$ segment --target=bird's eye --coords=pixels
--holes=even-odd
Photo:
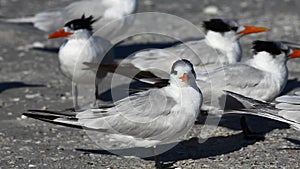
[[[174,70],[173,71],[172,69],[171,74],[177,75],[178,72]]]

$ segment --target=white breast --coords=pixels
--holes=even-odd
[[[91,38],[87,39],[72,39],[68,40],[65,44],[61,46],[59,53],[60,68],[65,75],[76,83],[85,84],[90,84],[95,82],[96,74],[96,72],[91,70],[83,70],[88,67],[83,64],[85,62],[100,63],[106,53],[108,47],[107,46],[109,45],[104,45],[97,42],[96,42],[94,38]]]

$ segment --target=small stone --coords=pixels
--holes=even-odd
[[[32,47],[39,48],[44,48],[45,46],[46,45],[41,42],[34,42],[32,45]]]
[[[21,119],[27,119],[27,116],[23,115],[21,115]]]
[[[6,114],[10,116],[13,115],[12,112],[8,112],[10,113],[8,113]]]
[[[207,6],[204,10],[203,12],[206,14],[213,15],[215,15],[219,13],[220,12],[218,8],[219,7],[213,6]]]
[[[29,164],[28,167],[31,168],[35,168],[36,166],[37,165]]]
[[[25,95],[25,98],[28,99],[32,99],[36,98],[41,97],[41,94],[39,93],[35,93],[37,94],[29,94]]]
[[[17,102],[21,101],[20,100],[20,98],[13,98],[12,101]]]

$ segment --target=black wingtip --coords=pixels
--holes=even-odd
[[[23,113],[22,115],[26,116],[30,118],[36,119],[42,121],[54,124],[63,126],[68,127],[80,129],[83,129],[83,127],[79,125],[65,123],[57,121],[53,121],[56,119],[61,118],[59,115],[45,114],[33,113]],[[68,118],[68,120],[78,120],[75,118]]]

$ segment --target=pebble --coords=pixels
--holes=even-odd
[[[27,166],[30,168],[34,168],[38,166],[31,164],[30,164]]]
[[[27,116],[23,115],[21,115],[21,119],[27,119]]]
[[[35,93],[37,94],[26,94],[25,97],[27,99],[32,99],[36,98],[41,97],[41,94],[39,93]]]
[[[214,15],[218,14],[220,12],[217,6],[207,6],[203,11],[205,14]]]
[[[13,98],[12,101],[15,102],[19,102],[20,100],[20,98]]]

